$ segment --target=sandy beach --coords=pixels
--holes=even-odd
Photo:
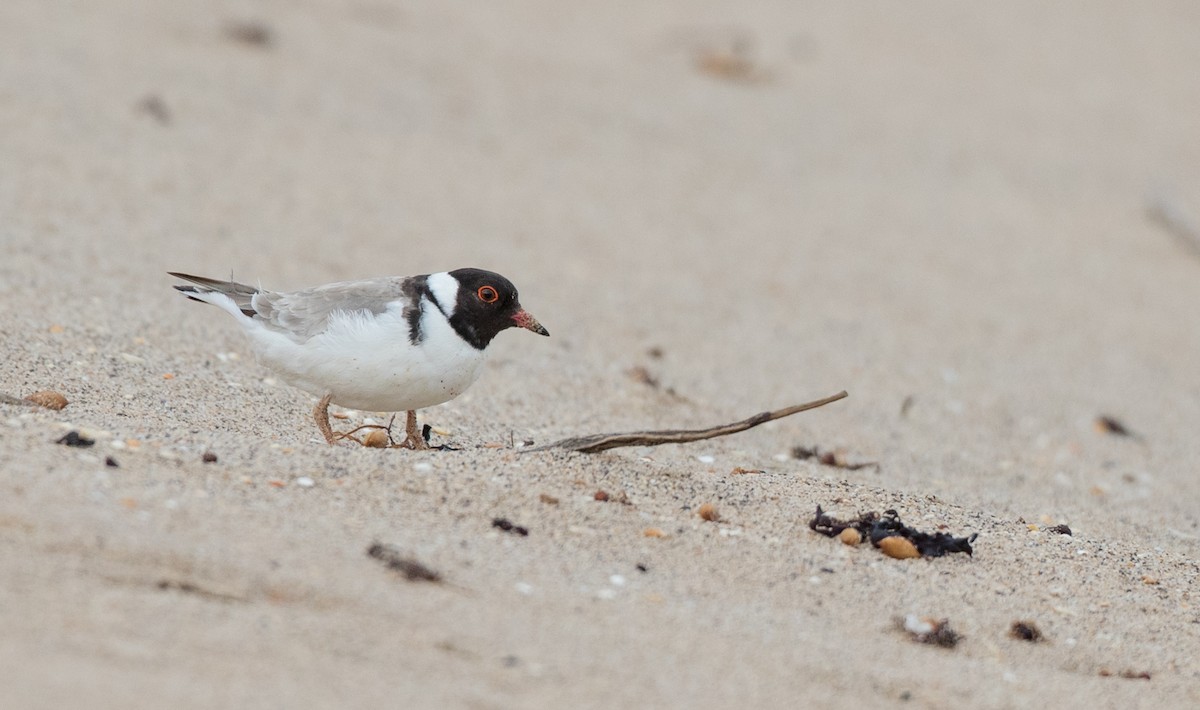
[[[65,409],[0,402],[0,708],[472,708],[1181,708],[1200,707],[1200,131],[1200,6],[1184,2],[954,4],[419,2],[320,0],[217,3],[7,0],[0,5],[0,392],[16,400],[41,390],[62,393]],[[228,314],[178,297],[167,271],[184,271],[285,290],[368,276],[424,274],[468,265],[504,273],[552,337],[502,332],[482,377],[464,396],[419,414],[453,450],[420,452],[325,445],[310,419],[315,400],[262,367]],[[892,509],[913,529],[974,537],[973,553],[898,560],[809,530],[817,506],[841,518]],[[701,442],[589,454],[521,449],[584,433],[710,426],[845,390],[847,399],[739,434]],[[953,648],[923,643],[901,628],[908,616],[946,622],[960,636]],[[387,421],[388,413],[338,411],[337,427]],[[436,580],[413,578],[385,564],[389,555],[421,564]],[[1013,636],[1015,621],[1037,627],[1041,641]],[[73,430],[93,445],[56,444]]]

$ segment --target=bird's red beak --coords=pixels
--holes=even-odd
[[[544,336],[549,336],[548,331],[529,313],[522,309],[512,316],[513,323],[517,326],[531,331]]]

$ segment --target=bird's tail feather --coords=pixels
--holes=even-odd
[[[167,272],[172,276],[192,283],[197,285],[178,285],[174,287],[190,299],[201,302],[213,303],[212,301],[201,296],[205,294],[220,294],[229,298],[244,315],[253,316],[257,313],[252,303],[253,297],[259,293],[259,289],[230,280],[224,281],[176,272]]]

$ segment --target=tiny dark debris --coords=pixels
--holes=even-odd
[[[638,571],[644,573],[648,572],[648,568],[644,563],[639,563],[634,566]]]
[[[492,526],[501,530],[507,532],[521,536],[526,536],[530,533],[527,528],[517,525],[505,518],[495,518],[492,522]]]
[[[1200,255],[1200,230],[1191,214],[1184,210],[1173,195],[1165,194],[1161,191],[1151,195],[1146,206],[1146,216],[1175,237],[1182,245],[1190,250],[1193,254]]]
[[[816,447],[794,446],[791,452],[794,459],[805,460],[816,458],[819,463],[823,465],[852,471],[870,467],[881,468],[877,462],[859,462],[851,463],[845,459],[844,454],[838,451],[827,451],[823,453]]]
[[[224,30],[227,37],[232,40],[243,44],[259,48],[267,48],[272,44],[273,36],[271,29],[264,23],[256,21],[231,21],[226,23]]]
[[[215,453],[211,452],[205,452],[202,456],[202,463],[215,463],[218,461],[218,457]]]
[[[430,424],[426,424],[422,426],[422,431],[421,435],[424,441],[428,444],[431,438],[432,428]]]
[[[852,520],[842,521],[825,514],[819,504],[815,515],[809,523],[810,529],[828,537],[835,537],[848,528],[855,528],[877,548],[880,541],[888,537],[899,536],[911,541],[923,557],[939,557],[950,553],[963,552],[971,556],[973,552],[971,544],[977,538],[977,532],[965,537],[955,537],[945,532],[929,533],[919,531],[904,524],[895,510],[888,510],[881,514],[874,512],[865,513]]]
[[[925,644],[934,645],[945,648],[954,648],[963,637],[952,629],[948,619],[937,620],[933,619],[909,617],[908,619],[897,619],[898,626],[909,634],[914,641]]]
[[[164,100],[159,95],[151,94],[144,98],[136,104],[136,109],[154,119],[161,125],[167,125],[171,123],[172,116],[170,111]]]
[[[1045,532],[1054,533],[1070,536],[1073,536],[1072,530],[1066,524],[1061,524],[1052,526],[1045,528]]]
[[[415,559],[404,557],[396,548],[375,541],[368,547],[367,555],[385,564],[389,569],[399,572],[409,581],[418,581],[441,582],[441,575]]]
[[[113,468],[118,468],[119,464],[113,456],[107,456],[105,460],[105,466]]]
[[[1039,642],[1045,640],[1043,634],[1034,622],[1030,621],[1014,621],[1010,628],[1010,636],[1017,639],[1030,642]]]
[[[1100,669],[1099,676],[1106,677],[1117,676],[1126,679],[1138,679],[1151,680],[1151,674],[1147,671],[1135,671],[1131,669],[1122,670],[1117,674],[1108,669]]]
[[[247,600],[239,596],[210,590],[191,582],[173,580],[164,578],[159,580],[155,585],[161,591],[175,591],[217,601],[236,601],[241,602]]]
[[[611,494],[601,489],[596,491],[593,495],[594,500],[601,502],[613,502],[625,505],[633,505],[624,489],[615,494]]]
[[[658,389],[661,385],[660,381],[650,373],[650,371],[645,366],[634,366],[627,371],[627,375],[634,381],[647,386],[653,389]]]
[[[55,442],[55,443],[72,447],[77,447],[84,448],[93,446],[96,441],[83,436],[77,431],[72,430]]]
[[[918,635],[917,640],[923,643],[935,645],[946,648],[954,648],[962,637],[950,627],[948,620],[943,619],[935,625],[934,631],[928,634]]]
[[[1114,417],[1106,415],[1100,415],[1094,421],[1094,425],[1097,431],[1101,433],[1140,440],[1142,438],[1130,429],[1122,422]]]

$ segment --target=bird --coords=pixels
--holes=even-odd
[[[520,303],[516,287],[501,274],[473,267],[456,270],[412,276],[391,276],[333,283],[295,291],[272,291],[235,282],[173,272],[168,275],[190,283],[174,287],[189,299],[217,306],[236,318],[247,335],[260,362],[278,373],[284,381],[321,399],[312,411],[315,423],[329,445],[353,435],[335,433],[329,421],[329,404],[362,411],[407,413],[406,439],[397,446],[413,449],[429,448],[417,427],[416,411],[457,398],[481,375],[488,345],[502,331],[516,326],[547,337],[549,333]]]

